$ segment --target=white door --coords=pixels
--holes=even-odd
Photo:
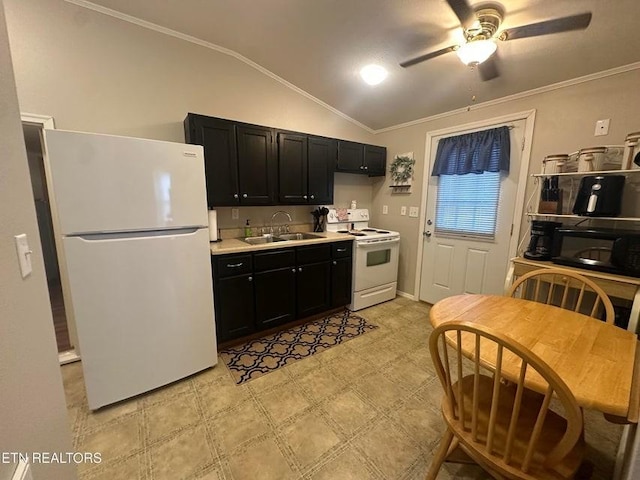
[[[525,119],[506,123],[514,128],[510,129],[511,151],[509,175],[501,173],[499,184],[499,206],[497,210],[495,238],[491,240],[482,240],[449,234],[437,234],[436,229],[436,214],[440,177],[430,176],[437,150],[438,141],[443,138],[501,126],[495,125],[439,136],[432,137],[431,154],[428,170],[429,175],[423,244],[423,251],[419,300],[433,303],[450,296],[465,293],[502,294],[509,261],[509,246],[513,229],[512,225],[520,172],[522,151],[524,139]]]
[[[127,234],[94,235],[67,237],[63,240],[72,295],[72,304],[82,356],[82,364],[89,407],[93,409],[142,393],[177,380],[214,365],[217,359],[208,230],[203,228],[179,234],[164,232],[146,236]]]
[[[50,168],[51,181],[59,222],[60,234],[65,235],[92,232],[140,231],[208,225],[203,150],[201,146],[135,138],[55,130],[45,130],[45,142]]]

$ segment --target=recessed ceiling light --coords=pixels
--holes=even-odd
[[[364,67],[360,70],[360,74],[363,79],[367,84],[372,85],[376,85],[382,82],[386,78],[388,74],[387,70],[383,67],[375,64],[371,64]]]

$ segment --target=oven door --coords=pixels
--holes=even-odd
[[[364,240],[356,240],[356,252],[354,262],[354,290],[359,291],[397,281],[399,246],[400,238],[392,238],[388,239]]]

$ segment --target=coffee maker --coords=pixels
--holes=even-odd
[[[531,228],[531,236],[529,244],[523,255],[527,259],[544,261],[543,260],[551,260],[551,250],[553,242],[553,235],[555,230],[563,225],[559,222],[547,221],[537,221],[533,220]]]

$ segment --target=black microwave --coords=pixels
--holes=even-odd
[[[600,228],[581,228],[573,227],[556,229],[554,233],[552,251],[552,262],[558,264],[636,277],[640,277],[640,231],[610,229]]]

